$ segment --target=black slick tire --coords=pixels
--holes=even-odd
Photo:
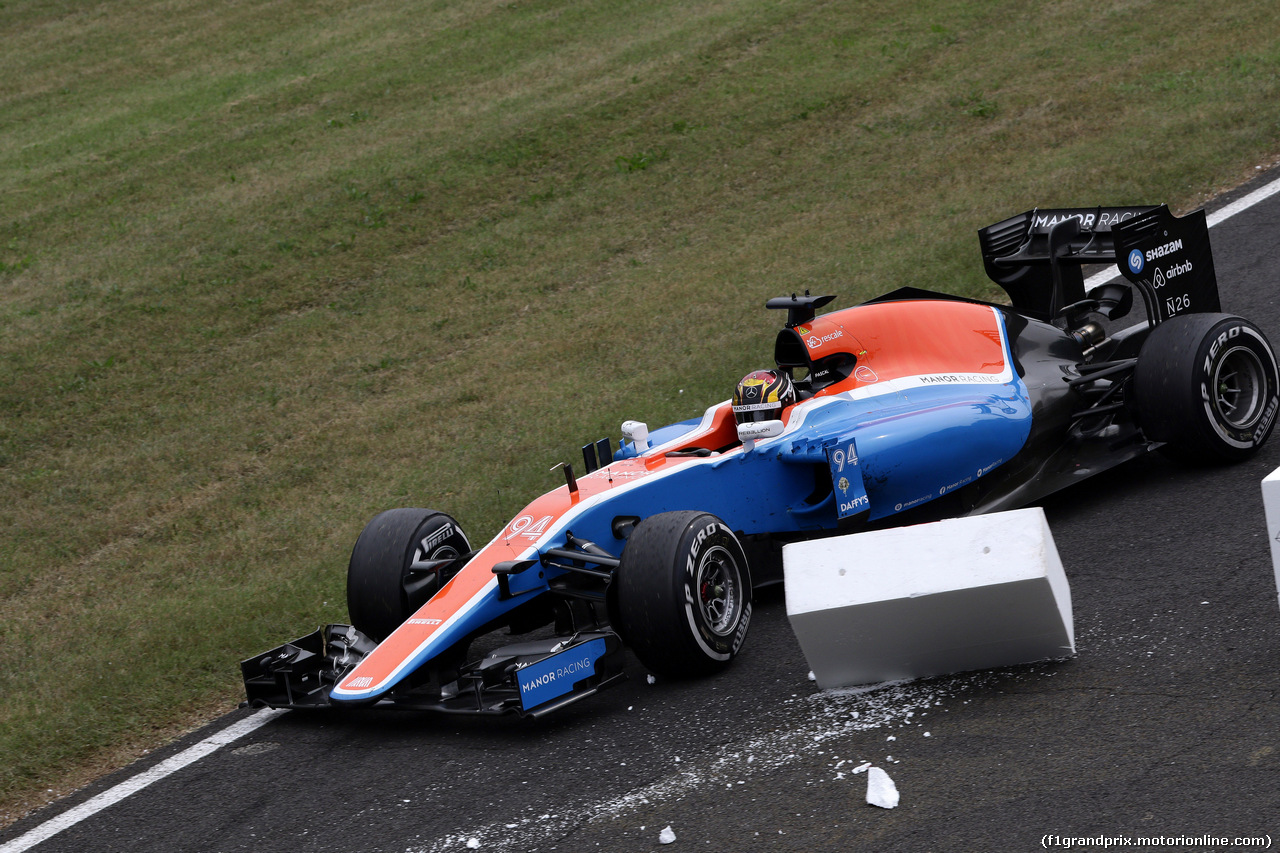
[[[406,508],[385,511],[368,523],[354,545],[349,564],[347,579],[347,603],[352,626],[379,643],[422,606],[441,586],[441,578],[438,572],[415,569],[415,563],[456,557],[470,552],[469,541],[455,520],[447,514],[428,509]]]
[[[694,511],[659,513],[640,522],[628,538],[617,573],[616,627],[639,660],[651,671],[662,676],[683,677],[709,674],[727,666],[744,643],[751,616],[751,577],[745,554],[735,534],[715,515]]]
[[[1280,404],[1280,381],[1273,349],[1257,325],[1239,317],[1217,313],[1184,315],[1171,318],[1153,329],[1141,348],[1132,380],[1132,397],[1140,427],[1148,440],[1165,443],[1162,449],[1169,456],[1192,463],[1237,462],[1254,454],[1272,432]]]

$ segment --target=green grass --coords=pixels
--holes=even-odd
[[[1274,161],[1280,137],[1280,29],[1271,0],[1088,3],[729,0],[711,4],[571,2],[193,2],[1,0],[0,18],[0,542],[0,814],[11,813],[124,760],[239,700],[238,660],[345,614],[344,567],[351,543],[368,517],[393,505],[429,505],[453,511],[478,539],[490,536],[529,498],[556,484],[548,468],[631,417],[665,424],[725,398],[741,373],[766,363],[779,318],[761,309],[766,297],[806,289],[839,293],[841,306],[906,283],[994,297],[980,270],[975,230],[1030,206],[1163,202],[1185,211]]]

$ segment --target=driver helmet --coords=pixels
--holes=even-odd
[[[732,399],[732,406],[737,424],[781,419],[783,409],[795,403],[797,398],[793,382],[787,373],[776,370],[757,370],[746,375],[736,386]]]

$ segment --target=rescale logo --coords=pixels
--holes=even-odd
[[[833,332],[822,336],[813,335],[806,339],[806,345],[811,349],[816,349],[824,344],[844,336],[842,330],[837,330]]]

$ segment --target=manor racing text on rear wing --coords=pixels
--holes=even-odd
[[[1005,290],[1015,308],[1051,321],[1085,300],[1082,267],[1087,264],[1114,264],[1142,296],[1149,323],[1153,326],[1176,315],[1220,311],[1220,305],[1205,214],[1202,209],[1182,217],[1175,217],[1165,205],[1156,206],[1038,209],[1025,212],[978,231],[987,275]],[[1111,316],[1122,316],[1133,300],[1130,289],[1119,283],[1102,285],[1090,295]]]

